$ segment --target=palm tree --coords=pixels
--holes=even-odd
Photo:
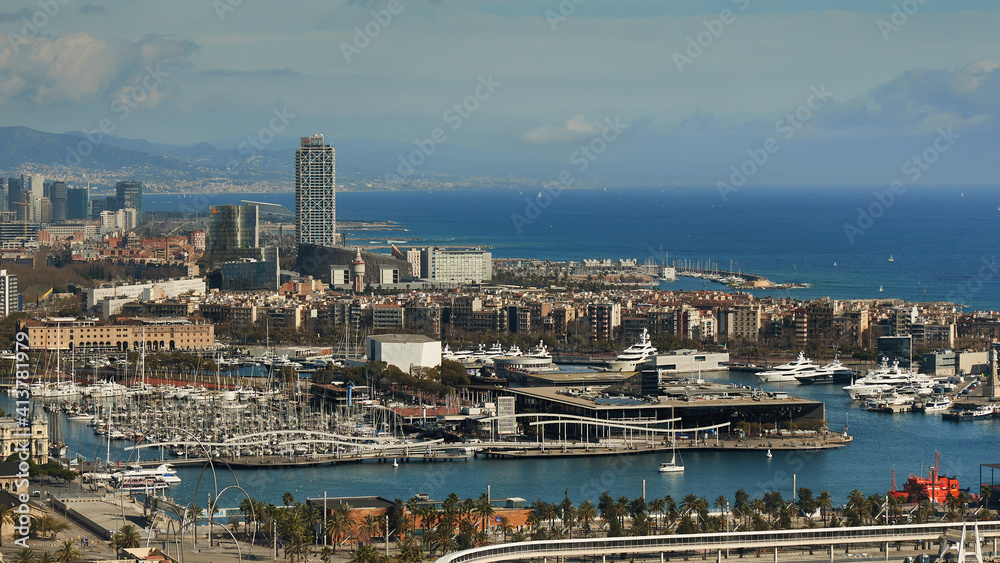
[[[817,505],[820,510],[824,525],[825,527],[827,520],[827,510],[832,508],[832,499],[830,493],[824,490],[816,498]]]
[[[360,533],[364,535],[369,543],[372,543],[372,538],[378,535],[382,532],[382,528],[381,523],[376,516],[370,514],[365,516],[360,526]]]
[[[573,525],[576,519],[576,508],[568,498],[565,498],[563,502],[560,505],[561,517],[564,529],[567,529],[571,539],[572,537],[572,531]]]
[[[934,508],[930,500],[924,499],[919,503],[914,515],[914,523],[924,523],[928,522],[930,517],[934,512]]]
[[[653,498],[650,502],[648,507],[649,511],[654,517],[654,529],[659,532],[660,519],[666,507],[666,503],[664,499],[658,498]]]
[[[416,526],[416,521],[415,516],[419,513],[421,506],[418,499],[416,497],[412,497],[405,503],[405,510],[409,517],[410,529],[415,532]]]
[[[294,502],[294,496],[289,492],[285,492],[282,496],[282,501],[285,507],[292,505]]]
[[[82,554],[74,547],[72,540],[65,540],[60,548],[56,553],[56,559],[61,563],[73,563],[79,560]]]
[[[677,505],[675,501],[671,495],[667,495],[663,498],[665,505],[665,513],[667,517],[667,524],[668,528],[676,519],[678,515]]]
[[[361,545],[353,552],[350,561],[352,563],[375,563],[378,561],[379,555],[373,546],[369,545]]]
[[[483,494],[477,499],[474,510],[482,519],[483,524],[482,529],[484,532],[488,532],[490,525],[490,519],[495,515],[495,511],[490,500],[485,493]]]
[[[290,561],[294,563],[299,556],[307,558],[309,551],[309,545],[312,539],[310,532],[300,527],[294,531],[286,540],[285,549],[286,556],[291,556]]]
[[[38,559],[37,554],[29,548],[23,548],[14,553],[14,563],[36,563]]]
[[[58,563],[55,557],[52,553],[48,552],[44,552],[35,560],[39,563]]]
[[[352,507],[348,504],[341,504],[330,516],[327,520],[326,527],[323,532],[332,537],[333,541],[334,551],[336,551],[336,546],[348,537],[357,521],[351,513]]]
[[[503,533],[505,544],[508,540],[508,535],[513,531],[513,527],[510,522],[509,518],[502,516],[500,521],[499,530]]]
[[[867,516],[870,512],[870,508],[867,504],[867,500],[863,493],[858,489],[854,489],[848,496],[848,501],[845,507],[845,513],[849,511],[852,513],[854,522],[850,525],[862,525],[868,520]]]
[[[329,563],[332,558],[335,554],[335,550],[329,546],[324,546],[319,553],[320,559],[325,563]]]
[[[399,550],[398,559],[399,563],[420,563],[423,559],[423,553],[419,542],[412,536],[406,536],[403,540],[399,542]]]
[[[116,554],[122,550],[140,546],[140,535],[138,529],[134,526],[130,524],[126,524],[113,534],[111,539],[109,545]]]
[[[577,510],[577,515],[584,528],[588,533],[590,530],[590,524],[597,518],[598,514],[596,507],[591,501],[585,499],[579,506]]]
[[[719,508],[725,520],[725,526],[728,530],[728,521],[727,514],[730,504],[727,497],[724,495],[719,495],[715,500],[714,505]]]
[[[7,504],[0,505],[0,529],[6,524],[13,524],[13,519],[14,515],[13,508]],[[0,540],[0,547],[2,547],[2,540]]]

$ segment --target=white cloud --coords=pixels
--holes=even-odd
[[[594,135],[601,130],[600,124],[587,121],[584,115],[578,113],[566,121],[564,125],[558,127],[542,126],[531,129],[522,135],[522,142],[529,144],[550,144],[570,142],[582,137]]]
[[[862,96],[836,104],[818,114],[817,125],[832,129],[862,129],[872,133],[887,133],[897,135],[922,134],[950,124],[957,129],[968,127],[997,126],[1000,113],[1000,60],[988,58],[974,62],[954,71],[919,68],[906,71]]]
[[[27,99],[38,105],[46,105],[70,102],[77,103],[96,98],[109,97],[116,93],[138,85],[149,70],[188,57],[197,49],[197,45],[187,40],[177,40],[156,36],[148,36],[136,41],[112,41],[100,39],[83,32],[62,34],[54,38],[44,37],[24,38],[16,44],[5,42],[0,45],[0,103],[12,100]]]

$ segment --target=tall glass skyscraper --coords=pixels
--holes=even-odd
[[[237,260],[249,257],[259,257],[259,218],[258,205],[222,205],[224,206],[211,206],[206,241],[206,245],[211,265]]]
[[[142,223],[142,200],[143,184],[139,181],[118,181],[116,184],[116,196],[118,209],[133,208],[136,210],[136,218],[138,223]]]
[[[67,188],[66,218],[71,220],[90,219],[89,190],[88,186],[80,188]]]
[[[56,181],[52,183],[50,199],[51,199],[51,218],[53,222],[65,221],[67,218],[67,207],[68,189],[66,183],[62,181]]]
[[[295,181],[296,203],[295,209],[296,225],[296,241],[297,245],[310,244],[331,247],[337,244],[335,213],[335,153],[333,147],[325,144],[323,135],[314,135],[309,137],[302,137],[295,156]]]

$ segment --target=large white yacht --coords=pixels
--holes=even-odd
[[[627,348],[613,360],[607,362],[607,367],[609,371],[635,371],[637,365],[657,353],[657,349],[651,345],[651,343],[648,331],[644,328],[640,336],[639,342]]]
[[[759,379],[764,382],[798,382],[796,376],[801,376],[814,374],[819,368],[809,359],[804,356],[804,352],[800,352],[796,360],[792,362],[774,367],[773,369],[760,372],[756,374]]]
[[[536,346],[527,352],[526,355],[530,357],[545,358],[551,358],[551,355],[543,341],[540,340],[537,346]]]
[[[846,386],[842,389],[854,400],[862,400],[869,397],[905,387],[911,387],[926,391],[918,394],[927,394],[935,381],[934,378],[914,372],[908,369],[904,370],[899,367],[898,360],[890,366],[884,357],[879,367],[865,376],[854,381],[852,385]]]
[[[796,380],[801,383],[810,384],[815,384],[845,382],[851,382],[857,373],[853,370],[843,365],[839,360],[839,358],[835,358],[833,362],[827,364],[817,368],[814,372],[795,376]]]

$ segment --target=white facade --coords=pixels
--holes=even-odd
[[[301,138],[301,147],[295,151],[295,186],[296,200],[295,211],[297,244],[311,244],[329,247],[336,246],[335,181],[335,153],[333,147],[325,144],[323,134]]]
[[[8,274],[7,270],[0,270],[0,313],[5,317],[13,313],[18,311],[18,282],[16,274]]]
[[[640,365],[639,370],[643,367],[655,368],[662,374],[692,374],[701,371],[715,371],[728,369],[725,364],[730,358],[728,352],[710,352],[690,350],[676,350],[666,354],[660,354],[650,358]]]
[[[331,269],[331,280],[330,285],[339,289],[347,289],[351,287],[351,274],[350,267],[346,266],[333,266]]]
[[[426,274],[428,279],[438,282],[453,283],[478,283],[490,281],[492,277],[492,253],[479,249],[455,249],[428,247],[423,250],[421,258],[421,270]]]
[[[87,309],[98,306],[104,298],[126,298],[132,301],[141,299],[162,298],[173,298],[191,292],[203,295],[206,291],[206,284],[204,278],[186,278],[184,279],[170,280],[140,284],[88,288],[84,290],[86,297]]]
[[[119,230],[127,231],[135,228],[137,224],[137,213],[135,208],[126,208],[115,211],[104,211],[100,213],[101,233],[103,234]]]
[[[384,285],[395,284],[399,283],[399,270],[394,268],[380,268],[379,273],[379,284]]]
[[[417,248],[412,248],[406,252],[406,261],[411,265],[411,276],[415,278],[419,278],[423,277],[421,271],[421,251]]]
[[[440,366],[442,349],[441,342],[422,335],[402,334],[386,334],[367,337],[366,348],[369,361],[383,361],[408,373],[415,367],[423,367],[428,368]]]
[[[45,229],[54,239],[63,239],[71,237],[78,233],[82,233],[86,239],[93,238],[98,232],[98,225],[93,223],[77,222],[72,223],[64,223],[47,225]]]

